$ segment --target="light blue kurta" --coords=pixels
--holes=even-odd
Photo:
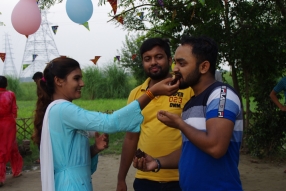
[[[53,106],[50,111],[49,116],[49,123],[51,140],[52,144],[55,176],[55,191],[92,191],[91,174],[96,170],[98,158],[97,155],[91,159],[89,141],[87,131],[95,131],[109,133],[113,133],[121,131],[140,132],[140,125],[143,119],[138,101],[134,101],[128,105],[112,114],[106,114],[98,112],[93,112],[85,110],[77,106],[70,102],[64,102]]]

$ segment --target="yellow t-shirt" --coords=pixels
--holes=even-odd
[[[190,99],[194,94],[192,88],[188,88],[183,90],[180,90],[175,94],[171,96],[158,96],[153,99],[142,111],[142,115],[145,117],[141,125],[140,138],[139,136],[138,148],[155,158],[166,155],[180,148],[182,143],[181,132],[175,128],[171,128],[160,122],[157,118],[157,112],[160,110],[164,110],[176,114],[181,115],[183,107]],[[179,181],[179,176],[178,169],[161,169],[158,173],[150,172],[143,172],[138,170],[135,177],[141,179],[146,179],[154,181]],[[129,103],[138,98],[145,93],[149,83],[150,79],[149,77],[143,84],[139,86],[132,90],[130,94],[128,99],[128,103]]]

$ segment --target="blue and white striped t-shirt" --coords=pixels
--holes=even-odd
[[[211,118],[223,117],[234,122],[234,128],[231,140],[227,152],[223,157],[216,159],[201,150],[189,141],[186,136],[182,134],[183,138],[182,153],[179,165],[180,185],[183,191],[223,191],[221,190],[230,191],[241,191],[242,189],[238,168],[239,158],[239,152],[241,144],[243,131],[243,123],[241,102],[237,94],[233,88],[226,84],[217,81],[197,96],[193,97],[185,106],[182,115],[184,121],[195,128],[202,131],[206,131],[206,121]]]

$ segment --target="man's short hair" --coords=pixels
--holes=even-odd
[[[163,49],[169,59],[171,57],[171,53],[170,48],[169,41],[168,39],[158,38],[150,38],[146,40],[142,43],[142,44],[140,48],[140,52],[141,58],[142,59],[144,58],[142,57],[145,52],[149,51],[155,47],[156,46],[158,46]]]
[[[214,76],[215,74],[216,67],[216,63],[218,52],[218,48],[216,42],[212,39],[208,37],[203,36],[197,37],[183,36],[181,40],[181,45],[190,45],[192,48],[192,54],[195,55],[195,56],[197,60],[197,64],[199,64],[204,61],[209,61],[210,63],[210,71]]]
[[[41,72],[37,72],[33,75],[32,79],[34,80],[41,79],[43,77],[43,73]]]

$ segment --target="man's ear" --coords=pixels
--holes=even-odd
[[[201,74],[204,74],[208,72],[210,68],[210,64],[209,61],[205,61],[201,63],[199,67],[200,69]]]

